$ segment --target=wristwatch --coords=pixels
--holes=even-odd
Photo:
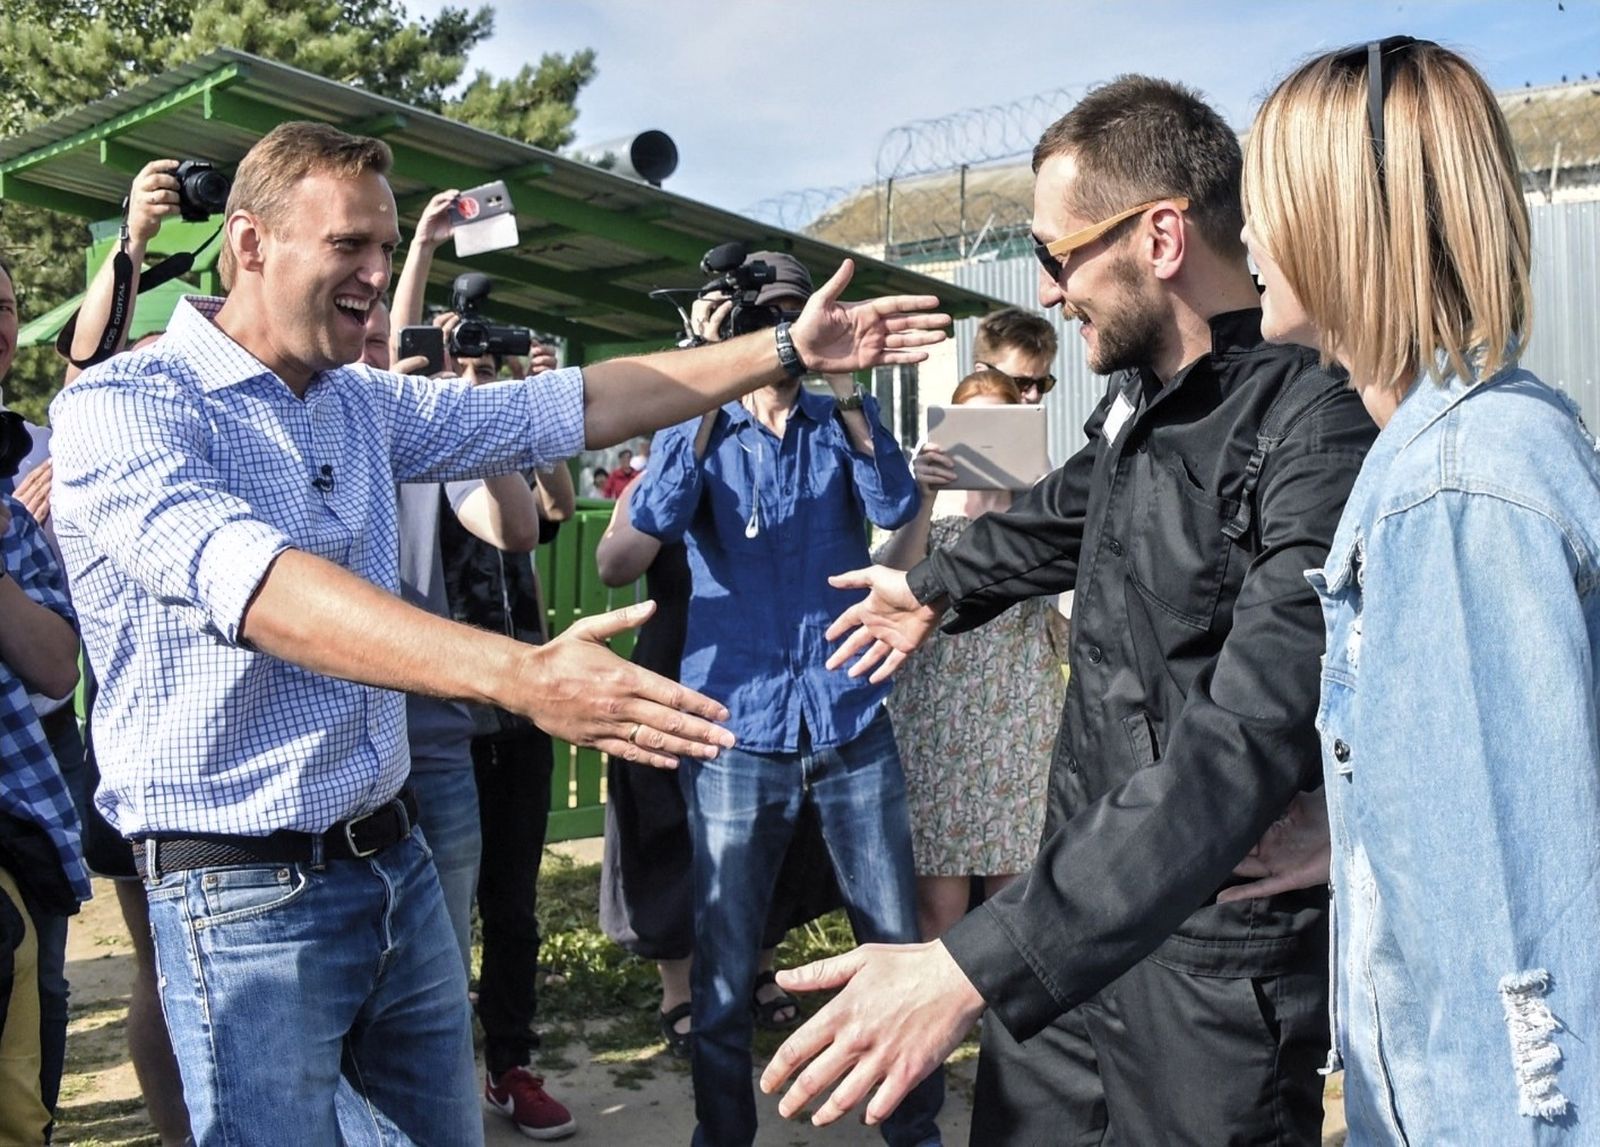
[[[849,395],[843,397],[835,396],[836,409],[841,412],[862,410],[864,405],[864,395],[858,384]]]
[[[794,345],[790,333],[790,322],[779,322],[775,329],[776,347],[780,363],[789,377],[798,379],[807,373],[808,369]]]

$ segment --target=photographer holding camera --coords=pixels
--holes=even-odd
[[[866,554],[866,520],[892,530],[915,516],[919,494],[899,447],[879,421],[876,403],[843,374],[827,378],[832,396],[804,390],[799,369],[783,379],[658,434],[647,474],[631,494],[632,527],[664,542],[687,541],[692,584],[680,681],[726,704],[738,744],[712,760],[684,760],[678,773],[691,826],[695,926],[692,974],[692,1059],[698,1121],[696,1147],[748,1147],[758,1126],[751,1079],[751,1001],[774,882],[803,811],[814,808],[858,939],[900,944],[918,939],[911,847],[900,758],[883,704],[886,688],[827,672],[824,632],[833,611],[852,598],[826,582]],[[690,346],[780,325],[803,308],[813,289],[808,270],[790,255],[764,252],[747,257],[731,243],[708,253],[702,269],[720,273],[694,301],[687,334]],[[885,1139],[898,1147],[937,1142],[943,1078],[933,1076],[884,1125]]]

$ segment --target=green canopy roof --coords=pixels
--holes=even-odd
[[[230,170],[256,140],[283,120],[316,119],[387,140],[396,157],[392,180],[406,236],[434,191],[504,179],[515,205],[522,242],[513,249],[458,260],[448,247],[435,254],[429,294],[442,300],[450,280],[466,269],[488,272],[496,282],[488,310],[494,317],[572,339],[592,352],[606,345],[664,344],[675,338],[679,321],[671,307],[646,297],[655,287],[699,287],[705,279],[697,264],[707,248],[740,239],[755,249],[789,251],[823,277],[848,255],[856,257],[857,273],[847,299],[894,293],[934,293],[956,318],[976,315],[1001,307],[1000,300],[711,206],[343,84],[225,48],[104,100],[89,104],[23,135],[0,140],[0,199],[38,204],[94,220],[116,217],[132,174],[154,157],[202,158]],[[759,162],[758,147],[787,145],[753,140],[730,142]]]

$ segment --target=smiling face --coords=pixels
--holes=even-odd
[[[1162,310],[1149,295],[1150,286],[1133,250],[1132,235],[1140,225],[1137,217],[1067,255],[1060,275],[1053,278],[1041,268],[1039,275],[1039,296],[1042,307],[1061,306],[1069,316],[1078,319],[1091,370],[1101,374],[1151,365],[1160,354],[1166,335]],[[1066,206],[1077,166],[1070,152],[1046,158],[1035,177],[1032,230],[1036,241],[1049,242],[1100,222],[1075,216]]]
[[[358,361],[362,355],[369,309],[381,299],[391,277],[393,252],[399,240],[394,199],[386,178],[370,171],[352,177],[314,171],[295,184],[280,219],[269,226],[243,210],[229,218],[229,237],[238,244],[240,276],[230,299],[242,301],[228,328],[230,334],[299,392],[315,372]]]

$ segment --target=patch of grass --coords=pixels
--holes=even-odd
[[[663,1067],[685,1072],[687,1065],[666,1055],[656,1020],[661,988],[654,963],[628,954],[602,933],[598,918],[599,864],[580,865],[564,854],[546,852],[539,887],[539,914],[542,934],[541,965],[549,971],[540,989],[539,1018],[544,1033],[539,1063],[554,1067],[552,1056],[580,1037],[601,1062],[630,1063],[625,1073],[630,1080],[644,1078],[644,1072]],[[844,913],[834,912],[791,932],[777,953],[779,967],[793,966],[847,951],[855,945]],[[784,1039],[784,1032],[756,1032],[756,1055],[769,1056]],[[815,995],[801,999],[803,1017],[812,1014],[827,998]]]

